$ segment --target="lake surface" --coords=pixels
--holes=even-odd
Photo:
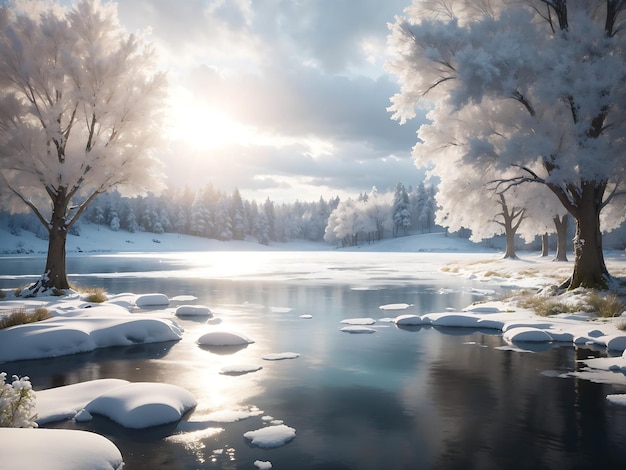
[[[46,360],[5,363],[0,366],[7,374],[29,375],[36,390],[101,378],[165,382],[181,385],[193,393],[199,405],[179,423],[139,431],[126,429],[100,416],[87,423],[61,422],[46,427],[86,429],[105,435],[119,446],[128,469],[254,469],[255,460],[271,461],[274,469],[366,470],[371,469],[527,469],[622,468],[626,459],[626,409],[606,402],[607,393],[626,393],[626,387],[555,375],[580,369],[579,359],[602,354],[595,350],[560,346],[534,353],[495,349],[504,345],[499,332],[452,328],[398,328],[380,319],[406,313],[425,313],[466,306],[499,288],[439,273],[434,267],[442,262],[442,255],[427,253],[254,252],[221,253],[82,255],[67,259],[72,282],[82,286],[102,286],[110,292],[165,293],[170,297],[192,295],[223,321],[217,325],[207,325],[204,319],[176,319],[186,329],[182,341],[103,350]],[[39,257],[1,257],[0,262],[0,288],[26,285],[40,274],[45,260]],[[296,439],[281,447],[266,450],[252,445],[242,434],[267,425],[262,416],[271,416],[296,430]],[[244,333],[256,342],[241,350],[214,351],[199,347],[194,341],[203,333],[219,328]],[[213,411],[262,409],[263,413],[234,423],[213,422],[206,417]],[[343,319],[371,317],[377,320],[374,334],[351,334],[340,331]],[[222,366],[258,363],[260,371],[238,376],[220,375]],[[301,355],[293,360],[263,361],[263,354],[294,351]],[[380,310],[381,305],[411,303],[407,310]],[[157,314],[172,313],[177,305],[190,301],[175,301]],[[155,311],[137,310],[136,315],[152,315]]]

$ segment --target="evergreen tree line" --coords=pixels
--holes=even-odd
[[[350,197],[342,202],[338,196],[328,199],[322,197],[316,202],[275,203],[268,198],[262,203],[252,200],[244,200],[237,188],[230,194],[209,185],[197,191],[186,188],[169,188],[160,195],[149,194],[143,197],[125,198],[117,192],[104,193],[95,198],[72,229],[73,235],[80,235],[80,222],[88,222],[117,231],[163,233],[178,233],[220,240],[248,240],[267,245],[272,242],[286,242],[298,239],[346,244],[343,236],[332,237],[324,236],[339,213],[345,215],[348,206],[354,209],[354,219],[359,221],[359,225],[345,228],[353,233],[351,244],[367,240],[380,239],[390,235],[396,236],[408,234],[410,230],[430,231],[434,228],[435,208],[434,195],[436,190],[421,183],[414,189],[398,183],[396,191],[379,194],[376,189],[359,195],[355,205]],[[31,231],[41,238],[46,239],[47,234],[33,214],[10,214],[8,224],[11,232],[17,235],[23,230]],[[369,206],[369,223],[363,210]]]

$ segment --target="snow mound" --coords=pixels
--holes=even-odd
[[[404,310],[413,306],[413,304],[399,303],[396,303],[392,304],[388,304],[379,306],[380,311],[381,310]]]
[[[371,318],[348,318],[350,319],[345,319],[340,322],[340,323],[344,324],[355,325],[370,325],[375,324],[375,320]]]
[[[205,334],[199,337],[197,341],[198,345],[211,346],[232,346],[245,345],[255,342],[245,335],[234,332],[222,331],[213,331]]]
[[[404,314],[406,315],[401,315],[397,317],[393,320],[396,325],[403,325],[407,326],[416,325],[422,325],[429,322],[424,321],[421,316],[410,314]]]
[[[507,330],[503,335],[504,340],[508,342],[549,342],[553,341],[552,336],[545,330],[532,327],[519,327]]]
[[[272,464],[270,461],[266,461],[256,460],[254,463],[255,467],[256,467],[261,470],[267,470],[272,468]]]
[[[0,452],[2,456],[2,468],[12,469],[27,468],[53,470],[78,470],[83,469],[106,470],[121,470],[123,466],[123,460],[120,451],[110,440],[96,433],[85,431],[61,429],[11,428],[0,428]]]
[[[127,428],[140,429],[172,422],[179,420],[185,412],[195,407],[197,402],[190,392],[180,386],[162,383],[129,383],[105,392],[90,402],[84,409],[89,412],[103,415]]]
[[[138,307],[161,306],[165,306],[169,305],[169,300],[167,296],[163,294],[159,293],[150,293],[148,294],[142,294],[137,296],[135,300],[135,305]]]
[[[222,367],[219,374],[227,375],[231,375],[235,376],[238,375],[242,375],[258,371],[262,369],[262,366],[258,365],[246,364],[235,364]]]
[[[354,326],[349,326],[341,328],[340,331],[347,333],[354,334],[369,334],[374,333],[377,331],[375,329],[367,327],[368,326],[352,325]]]
[[[26,324],[0,330],[0,363],[17,360],[38,359],[92,351],[98,348],[117,346],[127,346],[140,343],[149,343],[171,341],[179,341],[182,337],[182,332],[179,326],[171,320],[148,317],[139,317],[130,315],[92,316],[88,308],[83,312],[73,312],[77,315],[68,317],[59,316],[40,322]]]
[[[298,358],[300,355],[299,353],[291,352],[284,352],[282,353],[273,353],[262,356],[263,361],[264,360],[273,361]]]
[[[264,448],[272,448],[279,447],[294,439],[296,435],[295,429],[282,424],[281,425],[271,426],[244,433],[244,437],[251,440],[251,444]]]
[[[177,307],[175,313],[176,316],[211,316],[212,314],[209,308],[205,306],[199,305],[182,305]]]

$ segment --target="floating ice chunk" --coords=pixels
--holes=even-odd
[[[367,334],[374,333],[377,331],[374,329],[370,328],[366,326],[356,325],[351,325],[353,326],[349,326],[341,328],[340,331],[352,334]]]
[[[261,470],[267,470],[272,468],[272,464],[270,461],[266,461],[256,460],[254,463],[255,467],[256,467]]]
[[[401,315],[395,318],[394,321],[396,325],[404,325],[408,326],[415,325],[422,325],[429,322],[424,321],[421,316],[417,315],[409,314],[404,314],[406,315]]]
[[[175,315],[180,316],[211,316],[212,314],[209,308],[205,306],[199,305],[182,305],[176,308]]]
[[[508,342],[549,342],[553,341],[552,336],[544,330],[531,327],[519,327],[507,330],[503,335],[504,340]]]
[[[142,294],[137,296],[135,300],[135,304],[137,307],[160,306],[164,306],[169,305],[169,300],[167,296],[163,294],[159,293],[151,293],[149,294]]]
[[[299,318],[306,319],[311,319],[312,317],[312,315],[308,314],[302,314],[304,315],[300,315]]]
[[[196,406],[196,401],[189,391],[176,385],[161,383],[146,383],[131,383],[109,390],[88,403],[85,409],[91,413],[97,413],[105,416],[127,428],[139,429],[169,423],[179,420],[185,412]]]
[[[371,318],[348,318],[350,319],[345,319],[341,321],[342,324],[359,325],[370,325],[375,324],[375,320]]]
[[[250,440],[253,445],[265,448],[272,448],[279,447],[294,439],[296,435],[295,429],[282,424],[275,426],[271,426],[244,433],[244,437]]]
[[[196,296],[190,295],[177,295],[179,296],[172,297],[171,300],[174,301],[194,301],[198,299]]]
[[[206,420],[209,421],[221,423],[230,423],[235,422],[257,416],[261,415],[264,412],[255,407],[251,407],[246,409],[232,410],[222,410],[213,412],[206,416]]]
[[[612,403],[619,405],[626,406],[626,394],[610,394],[608,395],[607,395],[606,399]]]
[[[225,331],[213,331],[205,334],[199,337],[197,341],[198,345],[211,346],[232,346],[245,345],[255,342],[246,336],[238,333]]]
[[[292,311],[293,309],[289,307],[271,307],[270,310],[274,313],[288,313]]]
[[[273,353],[262,356],[262,359],[270,361],[275,361],[279,360],[292,359],[298,358],[300,355],[299,353],[291,352],[285,352],[281,353]]]
[[[261,418],[264,422],[273,421],[275,418],[273,416],[269,415],[266,415]]]
[[[228,375],[234,375],[232,376],[242,375],[258,371],[262,369],[262,366],[258,365],[248,364],[235,364],[222,367],[219,374]]]
[[[404,310],[413,306],[413,304],[399,303],[396,303],[392,304],[388,304],[379,306],[380,311],[381,310]]]

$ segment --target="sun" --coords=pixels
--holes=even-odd
[[[167,134],[170,140],[182,141],[199,150],[209,150],[236,144],[244,144],[248,142],[253,134],[253,130],[233,119],[227,110],[218,108],[198,99],[186,90],[177,89],[172,94],[169,106],[168,129]]]
[[[191,105],[184,108],[178,109],[173,115],[173,120],[170,130],[169,135],[172,140],[181,140],[200,150],[208,150],[245,142],[250,133],[249,129],[231,119],[228,114],[217,109],[195,105]]]

